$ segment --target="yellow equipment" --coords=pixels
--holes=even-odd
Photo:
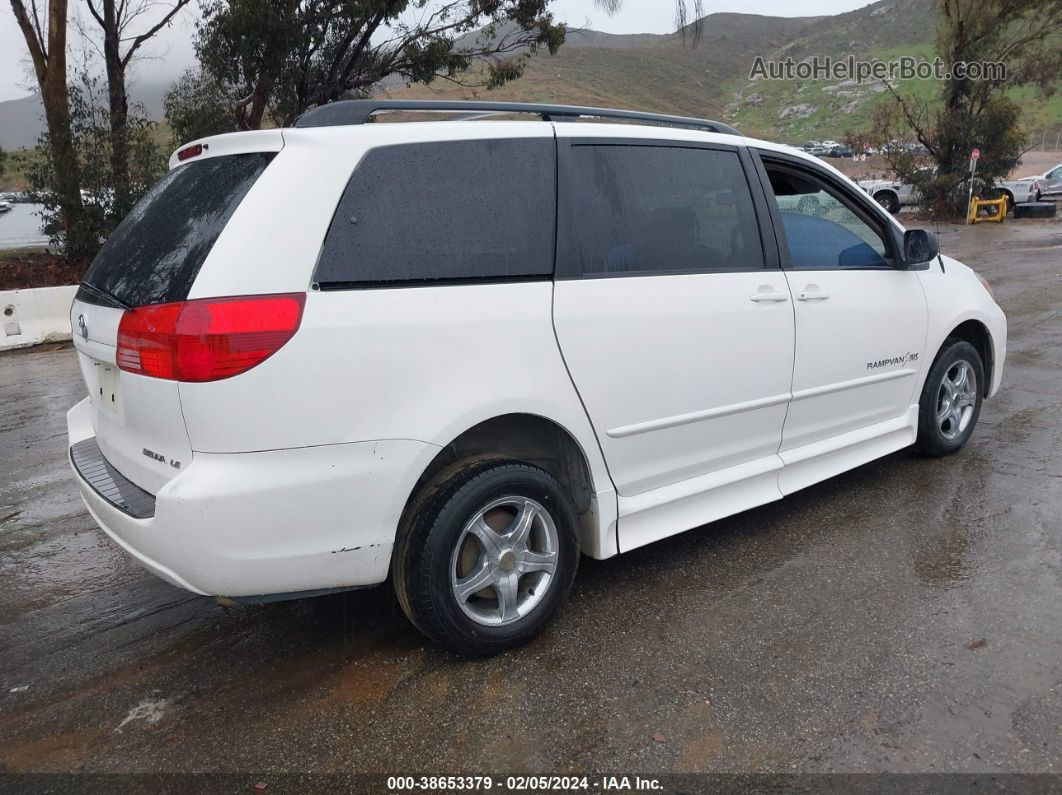
[[[984,222],[1003,222],[1006,218],[1008,210],[1008,198],[1004,196],[998,199],[982,199],[978,197],[972,197],[970,204],[967,219],[968,224]]]

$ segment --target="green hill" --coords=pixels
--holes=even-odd
[[[522,79],[487,93],[440,81],[428,86],[392,89],[394,98],[479,98],[614,106],[715,118],[733,123],[748,134],[797,143],[809,138],[841,138],[846,130],[866,129],[876,104],[888,98],[884,84],[829,80],[785,81],[748,80],[756,56],[778,61],[790,57],[796,62],[816,55],[887,61],[909,55],[933,58],[936,23],[934,0],[885,0],[836,16],[784,18],[729,13],[711,14],[702,20],[703,35],[695,47],[679,34],[618,36],[574,30],[556,56],[538,54],[530,60]],[[1032,129],[1062,126],[1062,96],[1045,101],[1030,90],[1014,92],[1025,108],[1027,125]],[[927,96],[937,89],[932,80],[904,82],[901,89]]]

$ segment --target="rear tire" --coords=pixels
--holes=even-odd
[[[888,212],[893,215],[900,213],[901,206],[897,195],[891,191],[882,191],[874,195],[874,200]]]
[[[937,457],[953,454],[962,448],[970,438],[978,420],[983,398],[985,380],[983,363],[976,347],[963,340],[948,338],[930,369],[920,396],[918,434],[914,449],[922,455]]]
[[[579,546],[574,512],[562,486],[547,472],[522,462],[488,462],[459,473],[430,499],[405,530],[395,547],[394,584],[398,600],[408,618],[423,634],[458,654],[473,657],[489,656],[526,643],[542,631],[567,597],[577,569]]]

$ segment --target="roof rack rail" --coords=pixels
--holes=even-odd
[[[734,127],[720,122],[696,118],[618,109],[514,102],[431,100],[387,100],[366,99],[340,101],[320,106],[303,114],[293,123],[296,128],[354,125],[367,123],[375,113],[403,111],[416,112],[440,112],[476,114],[477,118],[484,115],[507,114],[528,114],[540,116],[544,121],[570,121],[583,117],[626,120],[698,129],[724,134],[741,135]]]

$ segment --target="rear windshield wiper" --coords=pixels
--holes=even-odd
[[[110,293],[87,282],[82,282],[79,291],[82,290],[99,299],[106,305],[127,310],[132,308],[130,305]]]

